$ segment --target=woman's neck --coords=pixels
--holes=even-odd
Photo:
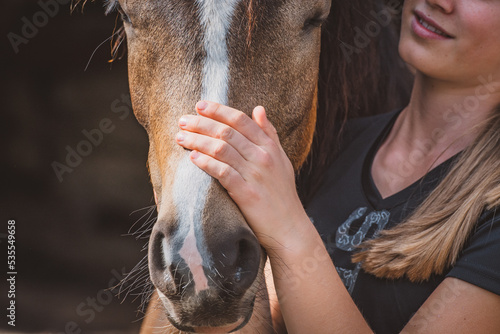
[[[387,138],[378,151],[372,164],[372,175],[379,191],[384,198],[398,192],[418,180],[432,169],[464,149],[472,143],[477,135],[481,125],[486,121],[491,112],[500,101],[500,84],[487,77],[480,78],[477,83],[467,86],[459,86],[436,80],[417,73],[409,105],[401,113]]]
[[[416,141],[427,141],[439,154],[451,150],[452,156],[472,143],[480,127],[500,101],[500,82],[492,82],[491,78],[484,77],[469,85],[457,85],[427,77],[421,73],[417,73],[411,98],[409,104],[398,121],[402,131],[392,133],[409,145],[410,150]]]

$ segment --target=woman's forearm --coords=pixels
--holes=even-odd
[[[273,276],[281,310],[289,333],[368,333],[372,332],[344,286],[318,233],[305,214],[300,218],[303,222],[299,222],[294,226],[301,226],[286,236],[286,240],[281,240],[275,244],[281,245],[268,250]]]

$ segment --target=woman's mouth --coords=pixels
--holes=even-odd
[[[425,17],[425,15],[415,10],[415,15],[412,21],[412,28],[415,33],[419,36],[423,38],[430,39],[449,39],[454,38],[436,23],[430,19]]]

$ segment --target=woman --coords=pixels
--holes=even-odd
[[[281,148],[275,130],[266,117],[264,107],[257,107],[246,124],[232,125],[231,120],[240,111],[203,101],[196,105],[199,116],[184,116],[179,123],[184,134],[177,139],[180,145],[193,151],[190,156],[195,164],[220,181],[240,208],[269,256],[283,319],[290,333],[363,333],[367,332],[484,333],[500,332],[500,221],[494,211],[500,204],[500,80],[500,1],[472,0],[405,0],[399,50],[402,58],[415,69],[414,87],[408,107],[390,113],[348,123],[338,156],[323,179],[323,185],[314,195],[305,213],[297,194],[292,167]],[[225,123],[243,136],[231,136],[226,156],[218,161],[207,154],[220,142],[213,136]]]

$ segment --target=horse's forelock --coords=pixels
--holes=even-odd
[[[258,0],[248,0],[247,5],[247,11],[246,11],[248,23],[247,29],[247,36],[246,40],[247,48],[250,48],[252,40],[253,31],[254,31],[257,25],[257,10]],[[114,62],[117,58],[121,59],[125,51],[122,52],[122,55],[118,56],[118,53],[122,44],[126,37],[125,32],[123,25],[122,24],[119,28],[117,23],[114,28],[111,43],[111,58],[110,62]],[[114,11],[118,4],[118,0],[103,0],[106,7],[106,15]],[[80,5],[82,12],[88,0],[72,0],[70,8],[72,13]],[[94,0],[90,0],[91,2],[96,1]]]

